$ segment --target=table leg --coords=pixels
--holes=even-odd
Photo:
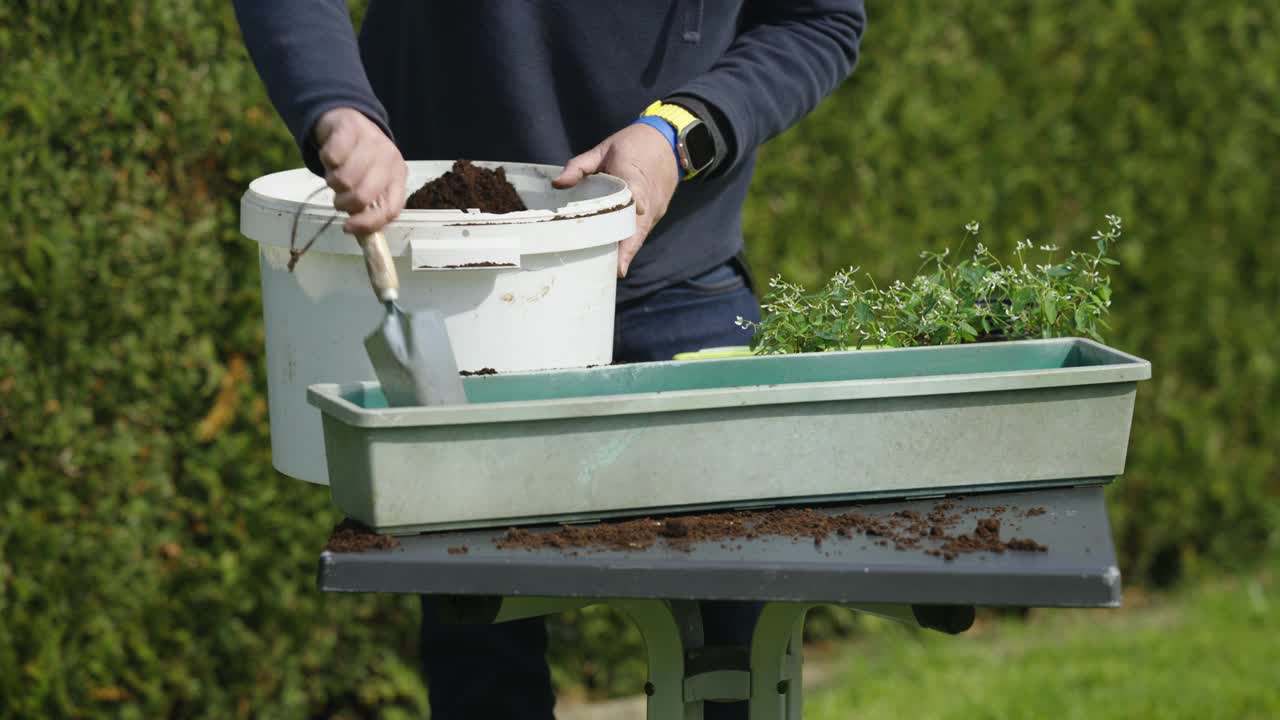
[[[649,667],[647,715],[650,720],[668,719],[699,720],[703,717],[703,701],[690,698],[686,685],[686,658],[688,650],[703,647],[702,628],[698,603],[689,601],[615,600],[608,604],[627,613],[637,625],[645,641]],[[754,632],[750,654],[750,681],[749,720],[801,720],[803,700],[802,675],[803,621],[812,604],[768,603],[763,608]]]
[[[812,605],[801,603],[767,603],[762,610],[754,631],[751,649],[751,694],[749,704],[749,720],[800,720],[803,701],[802,675],[803,623],[805,616]]]
[[[615,599],[601,601],[631,616],[645,641],[649,677],[645,687],[649,720],[703,720],[705,701],[749,700],[749,720],[801,720],[803,702],[803,622],[812,603],[766,602],[757,620],[750,647],[705,647],[700,602],[691,600]],[[501,622],[556,613],[601,602],[593,599],[541,597],[443,597],[437,604],[451,622]],[[964,632],[974,620],[973,606],[917,606],[893,604],[849,604],[850,609],[911,625],[952,633]]]
[[[647,719],[652,720],[703,720],[703,701],[685,701],[686,649],[703,646],[703,633],[700,610],[697,601],[633,600],[611,600],[609,604],[629,615],[637,625],[645,643],[648,662],[649,678],[645,688],[647,698]]]

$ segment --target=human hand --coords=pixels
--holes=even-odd
[[[334,207],[351,215],[344,225],[345,232],[360,235],[372,234],[399,215],[404,206],[408,168],[399,150],[378,125],[362,113],[352,108],[336,108],[323,114],[316,124],[314,132],[320,159],[326,170],[326,182],[335,192]]]
[[[670,143],[658,130],[648,125],[638,124],[620,130],[593,148],[571,159],[560,176],[553,181],[553,186],[563,189],[574,186],[587,175],[602,172],[617,176],[627,183],[636,204],[636,232],[620,244],[618,258],[618,277],[625,277],[630,264],[654,226],[665,214],[679,181],[678,165]]]

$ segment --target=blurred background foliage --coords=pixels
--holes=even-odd
[[[300,162],[246,57],[229,3],[17,2],[0,4],[0,298],[0,717],[415,717],[424,714],[425,694],[415,668],[416,601],[411,598],[323,595],[314,589],[316,554],[337,518],[325,490],[278,476],[269,464],[260,300],[254,246],[238,234],[238,199],[250,179]],[[980,220],[985,243],[1006,252],[1020,239],[1083,248],[1106,212],[1125,218],[1109,343],[1152,360],[1156,377],[1140,389],[1127,475],[1109,490],[1123,570],[1131,583],[1169,584],[1216,566],[1247,568],[1269,540],[1280,503],[1278,355],[1280,184],[1280,6],[1267,3],[1188,3],[1175,0],[874,2],[859,73],[807,119],[763,149],[745,226],[754,271],[817,286],[839,267],[858,265],[881,282],[914,274],[920,251],[954,243],[968,220]],[[597,694],[633,690],[643,677],[634,632],[614,614],[590,608],[552,623],[556,675],[562,685]],[[825,638],[857,630],[850,616],[825,612],[813,618],[808,633]]]

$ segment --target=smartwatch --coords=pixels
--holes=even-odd
[[[651,122],[656,119],[663,121],[674,131],[674,148],[678,162],[682,179],[691,179],[714,163],[716,156],[715,141],[711,131],[707,124],[685,108],[676,104],[657,101],[650,105],[641,115],[641,121]]]

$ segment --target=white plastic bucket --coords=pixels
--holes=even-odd
[[[481,167],[502,167],[529,210],[499,215],[457,211],[406,210],[384,230],[401,279],[401,305],[409,310],[431,307],[444,314],[459,369],[511,371],[581,367],[612,362],[617,243],[634,233],[635,211],[630,192],[622,180],[608,175],[591,175],[572,190],[555,190],[550,183],[562,168],[542,165],[476,162]],[[259,243],[268,376],[268,394],[273,465],[285,475],[315,483],[329,484],[320,413],[306,403],[306,388],[313,383],[375,380],[362,340],[381,321],[384,311],[373,295],[357,243],[341,229],[346,214],[335,211],[323,180],[304,168],[267,175],[252,182],[241,203],[241,233]],[[411,161],[408,186],[411,191],[449,170],[452,162]],[[297,247],[321,233],[291,273],[287,266],[295,216]]]

